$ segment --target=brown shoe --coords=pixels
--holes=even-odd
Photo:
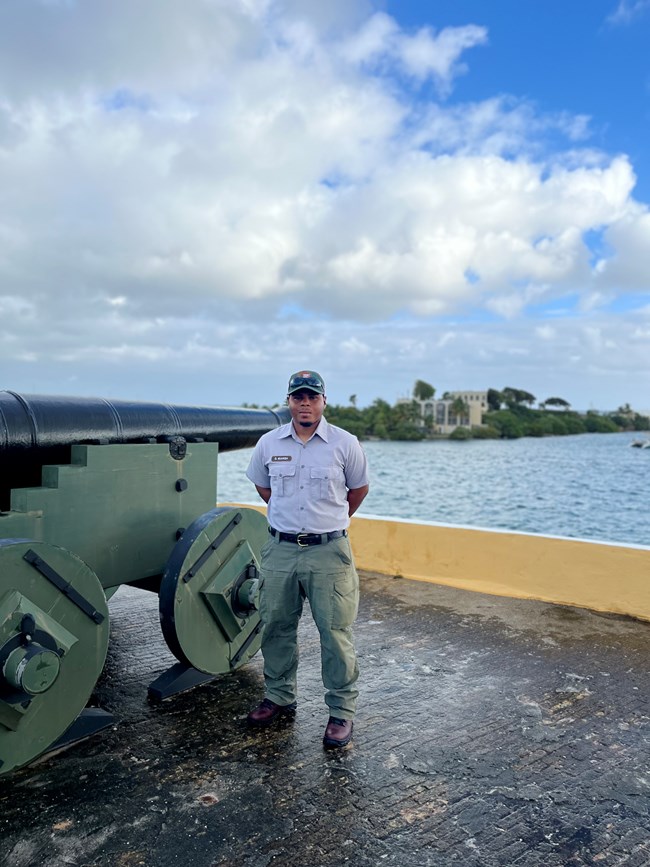
[[[336,718],[330,716],[324,735],[323,742],[325,748],[332,749],[344,747],[352,740],[353,724],[352,720],[347,720]]]
[[[249,713],[247,717],[247,722],[252,725],[264,727],[270,725],[274,720],[284,716],[293,717],[297,706],[296,702],[286,705],[279,705],[266,698],[262,702]]]

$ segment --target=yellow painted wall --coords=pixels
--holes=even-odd
[[[496,595],[533,599],[588,608],[598,611],[629,615],[650,621],[650,548],[618,545],[562,538],[375,518],[353,517],[350,533],[357,568]]]
[[[553,537],[370,518],[353,518],[350,534],[358,568],[492,594],[574,605],[599,611],[626,614],[650,621],[650,548],[615,545]]]

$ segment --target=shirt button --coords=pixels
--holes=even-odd
[[[300,488],[301,490],[305,487],[301,485]]]
[[[300,510],[304,510],[304,507],[300,507]]]

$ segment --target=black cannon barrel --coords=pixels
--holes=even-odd
[[[135,443],[153,440],[164,441],[171,437],[183,437],[188,440],[218,442],[222,451],[244,448],[254,445],[262,434],[290,421],[287,408],[277,410],[200,406],[188,406],[95,398],[19,394],[12,391],[0,391],[0,454],[22,453],[26,450],[49,449],[85,443]]]
[[[287,407],[276,410],[199,406],[187,406],[94,398],[18,394],[9,390],[0,392],[0,511],[10,508],[10,493],[13,488],[40,486],[43,465],[69,463],[71,459],[71,446],[75,444],[165,442],[178,436],[191,441],[219,442],[220,452],[253,446],[263,434],[289,421],[290,417]]]

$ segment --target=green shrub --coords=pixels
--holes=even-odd
[[[578,434],[585,433],[586,429],[583,419],[573,414],[564,414],[562,418],[567,434]]]
[[[471,432],[473,439],[495,439],[500,437],[500,432],[494,427],[489,425],[473,426]]]
[[[596,432],[601,433],[618,432],[619,428],[610,418],[604,416],[600,416],[593,413],[588,413],[585,422],[585,427],[588,432]]]
[[[472,438],[472,432],[468,427],[458,426],[450,433],[449,438],[451,440],[455,440],[462,441],[467,440]]]
[[[534,436],[566,435],[567,428],[562,419],[552,412],[541,416],[533,421],[527,426],[526,431],[527,435]]]
[[[497,430],[500,438],[517,438],[525,435],[524,427],[519,419],[512,413],[508,410],[500,410],[500,411],[488,413],[484,415],[484,422],[493,427]]]
[[[415,441],[424,439],[425,435],[422,429],[414,426],[414,425],[403,422],[398,424],[389,430],[388,434],[389,440],[408,441]]]
[[[554,435],[566,435],[568,431],[563,419],[558,415],[549,416],[551,423],[551,433]]]
[[[540,437],[552,434],[552,421],[546,417],[542,417],[534,420],[526,426],[525,431],[526,435],[534,437]]]

